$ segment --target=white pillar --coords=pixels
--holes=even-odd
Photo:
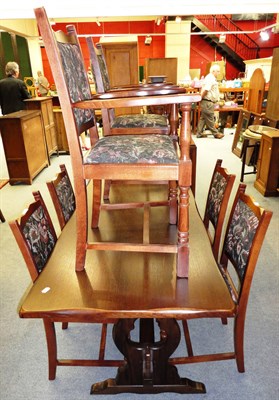
[[[173,57],[177,58],[178,62],[177,71],[177,82],[183,79],[189,75],[190,55],[190,39],[191,25],[191,21],[181,21],[179,24],[174,21],[167,21],[166,26],[165,57]]]

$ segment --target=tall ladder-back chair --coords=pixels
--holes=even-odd
[[[198,355],[194,355],[191,347],[191,355],[186,357],[180,357],[172,359],[173,364],[181,364],[224,360],[235,359],[239,373],[245,371],[244,360],[244,336],[245,320],[247,307],[251,285],[259,254],[272,216],[272,212],[262,208],[255,202],[251,196],[245,194],[246,184],[240,184],[233,203],[226,230],[224,242],[218,267],[230,294],[235,305],[234,314],[234,327],[233,331],[234,339],[234,352],[228,352]],[[186,331],[187,335],[186,340],[188,350],[191,345],[189,331]],[[232,318],[229,314],[227,318]]]
[[[189,198],[188,194],[191,184],[191,161],[189,155],[191,134],[190,129],[190,113],[192,103],[200,100],[200,95],[176,94],[181,93],[181,89],[166,90],[156,89],[149,91],[145,97],[142,92],[137,96],[132,93],[123,95],[104,94],[91,97],[90,88],[79,44],[75,39],[76,35],[72,27],[67,27],[67,33],[60,32],[54,33],[50,25],[44,8],[37,8],[35,13],[51,67],[61,104],[70,151],[73,172],[76,200],[77,235],[76,246],[76,270],[81,271],[85,268],[86,250],[140,251],[145,252],[170,252],[177,255],[177,277],[188,277],[189,257]],[[175,224],[178,213],[177,232],[177,240],[173,243],[150,243],[148,232],[149,222],[149,214],[151,202],[140,204],[118,204],[104,205],[108,208],[142,207],[144,211],[143,241],[139,243],[123,243],[99,241],[89,242],[88,237],[88,213],[86,180],[93,180],[93,226],[98,228],[100,211],[103,206],[101,202],[102,180],[131,180],[179,182],[176,186],[171,188],[168,203],[171,215],[170,222]],[[176,138],[171,135],[118,135],[106,136],[99,139],[94,116],[94,109],[108,109],[120,107],[136,107],[154,104],[162,105],[167,104],[181,105],[182,120],[180,131],[179,146]],[[91,140],[92,147],[84,159],[78,138],[81,132],[92,127],[94,135]]]
[[[209,188],[203,221],[209,237],[215,259],[218,261],[218,257],[221,237],[225,217],[231,193],[236,176],[228,173],[226,169],[221,166],[222,160],[218,159],[215,166]]]

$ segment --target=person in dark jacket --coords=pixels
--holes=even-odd
[[[8,62],[6,65],[5,70],[7,78],[0,80],[0,104],[3,115],[26,109],[26,107],[23,99],[27,99],[31,97],[24,82],[18,78],[19,74],[19,65],[15,62]]]

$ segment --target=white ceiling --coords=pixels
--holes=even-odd
[[[49,18],[63,18],[100,17],[98,18],[111,17],[156,16],[163,16],[215,14],[230,14],[271,13],[279,13],[279,0],[271,0],[208,0],[21,0],[1,1],[0,12],[0,20],[7,19],[17,19],[34,18],[34,8],[44,6]]]

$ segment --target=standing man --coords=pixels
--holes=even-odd
[[[49,89],[49,83],[46,77],[44,77],[41,71],[38,71],[37,73],[38,77],[37,82],[38,86],[38,90],[41,96],[47,96]]]
[[[18,78],[19,74],[19,65],[15,62],[8,62],[6,65],[5,70],[7,77],[0,81],[0,104],[2,111],[3,115],[11,113],[22,110],[26,108],[24,100],[31,97],[24,82]]]
[[[210,73],[206,76],[203,82],[201,90],[201,97],[202,97],[200,105],[201,109],[200,119],[198,123],[196,137],[199,138],[208,136],[202,133],[203,129],[206,125],[211,132],[215,138],[220,139],[224,137],[224,134],[220,133],[215,126],[214,109],[214,104],[219,101],[219,91],[217,79],[216,80],[217,76],[220,72],[220,68],[218,64],[213,64],[210,69]]]

